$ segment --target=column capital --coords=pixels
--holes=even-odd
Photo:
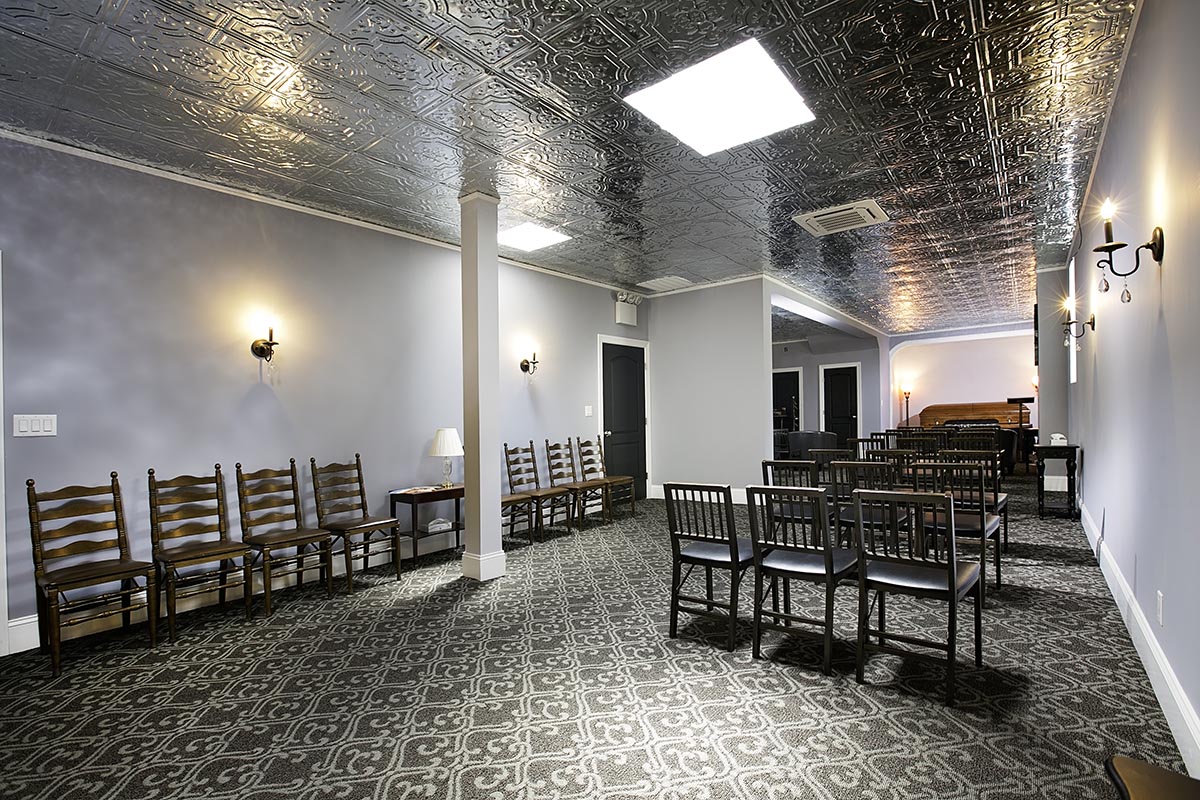
[[[470,202],[479,201],[486,202],[497,206],[501,200],[499,198],[479,191],[475,191],[459,197],[458,201],[460,205],[464,205]]]

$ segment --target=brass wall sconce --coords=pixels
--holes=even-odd
[[[1086,321],[1072,320],[1068,320],[1063,323],[1064,331],[1064,347],[1070,347],[1072,340],[1077,340],[1085,335],[1087,327],[1095,332],[1095,315],[1092,313]],[[1076,341],[1076,349],[1080,351],[1081,345]],[[1078,326],[1077,333],[1075,326]]]
[[[523,359],[519,365],[522,372],[531,376],[536,372],[539,363],[537,358],[536,351],[532,355],[532,359]]]
[[[1143,249],[1148,250],[1155,261],[1161,265],[1164,252],[1164,236],[1162,227],[1154,227],[1150,240],[1135,249],[1135,264],[1132,269],[1122,272],[1115,267],[1112,253],[1129,245],[1124,242],[1114,241],[1112,219],[1116,211],[1116,206],[1111,199],[1106,199],[1101,208],[1101,215],[1104,220],[1105,244],[1093,248],[1093,252],[1105,254],[1097,263],[1098,269],[1110,271],[1114,276],[1123,278],[1124,288],[1121,295],[1121,302],[1130,303],[1132,298],[1126,279],[1140,268],[1140,253]],[[1108,278],[1102,275],[1098,286],[1099,292],[1107,292],[1110,288]]]
[[[269,327],[268,338],[264,339],[260,338],[253,341],[250,346],[250,351],[255,357],[263,360],[269,363],[272,361],[274,348],[279,344],[274,338],[273,327]]]

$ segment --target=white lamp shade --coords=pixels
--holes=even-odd
[[[436,430],[430,451],[430,456],[441,457],[463,456],[464,452],[457,428],[440,428]]]

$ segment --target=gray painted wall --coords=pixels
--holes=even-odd
[[[435,427],[462,424],[461,322],[458,252],[43,149],[0,139],[0,249],[3,253],[4,413],[58,413],[59,437],[13,439],[5,418],[8,568],[11,618],[35,613],[24,479],[34,477],[42,487],[105,482],[110,469],[120,472],[135,553],[148,554],[147,467],[165,474],[207,471],[217,460],[231,473],[237,460],[252,468],[299,460],[307,482],[307,457],[337,461],[362,451],[373,511],[385,511],[387,488],[439,481],[441,460],[425,456]],[[642,304],[638,329],[614,325],[612,291],[501,264],[501,432],[511,441],[592,433],[597,424],[583,416],[583,404],[597,405],[596,334],[646,338],[649,304]],[[246,326],[245,318],[255,307],[271,308],[279,319],[277,373],[265,374],[247,350],[251,339],[266,333]],[[518,370],[515,336],[537,339],[542,367],[530,383]]]
[[[1070,438],[1082,446],[1082,493],[1087,512],[1102,532],[1104,545],[1120,570],[1194,709],[1200,698],[1200,642],[1196,613],[1200,605],[1200,581],[1195,580],[1200,554],[1194,499],[1200,475],[1196,460],[1200,447],[1197,400],[1200,395],[1200,313],[1199,229],[1200,201],[1196,179],[1200,169],[1196,132],[1200,127],[1200,104],[1194,102],[1200,65],[1196,34],[1200,29],[1200,4],[1190,0],[1144,2],[1090,193],[1086,200],[1076,271],[1080,317],[1095,312],[1097,329],[1083,338],[1078,383],[1070,388]],[[1114,223],[1116,239],[1138,243],[1146,241],[1155,225],[1165,228],[1166,256],[1161,267],[1144,255],[1141,270],[1128,280],[1133,303],[1119,303],[1120,281],[1104,296],[1092,291],[1099,276],[1091,249],[1104,240],[1097,207],[1109,195],[1120,204]],[[1133,247],[1115,254],[1124,269],[1133,265]],[[1155,621],[1157,591],[1165,595],[1162,626]],[[1193,772],[1200,771],[1200,752],[1185,753]]]
[[[1067,394],[1068,372],[1068,350],[1062,346],[1063,330],[1061,326],[1065,316],[1060,306],[1067,295],[1067,270],[1061,270],[1037,273],[1039,335],[1039,389],[1037,394],[1040,441],[1048,443],[1051,433],[1060,432],[1065,433],[1069,430]],[[1060,460],[1046,462],[1047,475],[1065,476],[1065,466]]]
[[[838,352],[815,354],[804,343],[792,343],[773,345],[773,369],[793,367],[803,367],[804,394],[803,402],[804,430],[819,430],[823,428],[819,408],[820,365],[862,362],[862,428],[864,434],[884,430],[880,417],[880,356],[877,344],[873,340],[856,349]]]
[[[761,481],[761,460],[770,455],[770,330],[769,291],[764,298],[764,281],[754,280],[655,298],[651,325],[652,459],[651,480],[656,484],[673,481],[728,483],[737,489]]]

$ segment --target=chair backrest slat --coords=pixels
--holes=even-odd
[[[833,476],[831,470],[832,463],[836,461],[854,461],[853,451],[841,448],[832,449],[828,448],[814,448],[809,450],[809,458],[816,463],[818,468],[818,482],[820,486],[829,487],[833,485]]]
[[[576,437],[576,445],[582,480],[589,480],[604,479],[606,475],[599,439],[590,439],[586,440]]]
[[[924,566],[938,566],[946,569],[948,589],[954,590],[956,578],[956,564],[954,506],[951,498],[945,494],[858,489],[853,494],[855,513],[856,544],[860,559]]]
[[[531,439],[527,447],[511,447],[504,442],[505,459],[510,493],[515,494],[532,490],[540,490],[540,478],[537,465],[534,443]]]
[[[299,529],[304,527],[296,462],[292,457],[288,468],[278,469],[265,468],[252,472],[244,472],[240,463],[236,464],[236,478],[240,519],[243,536],[249,536],[259,528],[276,528],[290,521],[295,528]],[[287,511],[267,511],[263,513],[265,509],[275,509],[291,508]]]
[[[820,486],[819,479],[818,464],[814,461],[786,460],[763,460],[762,467],[763,483],[768,486],[807,487],[815,487]]]
[[[831,464],[833,493],[835,501],[841,506],[849,506],[852,501],[852,492],[857,489],[880,490],[891,490],[895,488],[895,476],[890,463],[877,461],[838,461]]]
[[[736,531],[731,489],[728,485],[688,483],[666,483],[664,487],[667,508],[668,524],[675,556],[690,541],[725,545],[729,547],[732,563],[736,563],[737,555]]]
[[[158,551],[163,541],[187,538],[207,539],[209,534],[216,533],[218,541],[229,541],[229,534],[224,479],[219,462],[210,476],[183,475],[163,480],[159,479],[154,469],[148,470],[151,537],[154,550]],[[207,519],[207,523],[189,522]]]
[[[551,443],[549,439],[545,439],[545,444],[549,479],[551,487],[577,482],[577,476],[573,448],[570,438],[562,442]]]
[[[823,556],[827,572],[832,572],[833,550],[836,544],[830,534],[830,521],[827,492],[820,487],[750,486],[746,489],[752,541],[757,564],[768,551],[777,550],[819,554]]]

